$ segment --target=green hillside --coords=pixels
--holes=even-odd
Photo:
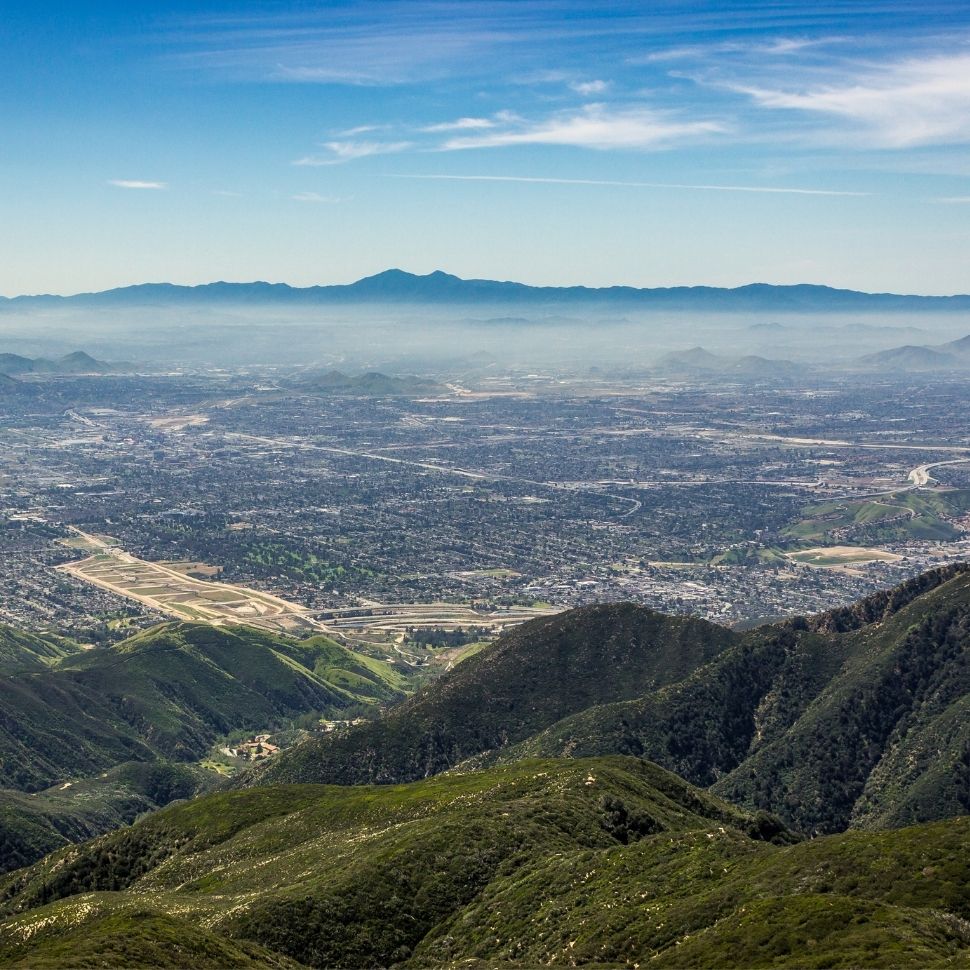
[[[0,964],[23,967],[276,965],[329,967],[424,966],[528,967],[553,963],[583,966],[854,967],[964,966],[970,957],[970,858],[965,851],[970,832],[968,818],[885,833],[851,833],[800,844],[767,816],[750,817],[652,764],[626,757],[525,762],[468,774],[448,774],[401,786],[279,786],[213,794],[154,813],[131,827],[62,851],[0,883]]]
[[[41,635],[27,633],[10,626],[0,626],[0,673],[7,675],[20,670],[35,670],[47,668],[80,651],[81,646],[66,638],[48,634]]]
[[[129,762],[96,776],[63,783],[41,792],[28,793],[0,788],[0,873],[32,863],[55,849],[99,835],[134,821],[138,816],[179,799],[189,798],[213,786],[217,779],[212,773],[198,766],[159,761],[149,762]]]
[[[440,393],[447,390],[444,386],[433,381],[411,375],[402,377],[391,376],[378,372],[370,372],[352,376],[333,369],[324,373],[305,378],[300,385],[316,393],[345,396],[405,397]]]
[[[337,736],[310,740],[265,766],[251,781],[259,784],[317,782],[344,784],[400,782],[418,779],[452,767],[480,752],[517,743],[574,712],[608,701],[634,697],[678,681],[734,643],[738,635],[697,618],[671,617],[627,604],[583,608],[521,625],[379,719]]]
[[[827,638],[840,646],[847,658],[837,674],[804,708],[788,715],[792,724],[783,731],[765,729],[743,763],[715,785],[715,790],[743,803],[775,806],[793,822],[806,829],[836,831],[850,825],[898,825],[970,812],[970,719],[966,718],[970,693],[970,574],[963,573],[882,621]]]
[[[970,812],[970,721],[966,716],[970,672],[970,571],[960,566],[935,571],[848,608],[737,633],[695,620],[667,617],[629,605],[589,608],[526,624],[376,721],[340,735],[302,744],[238,783],[405,781],[465,763],[467,768],[527,757],[592,756],[617,753],[644,757],[748,807],[769,810],[805,832],[838,832],[850,826],[902,825]]]
[[[850,826],[906,825],[970,812],[970,722],[965,715],[970,685],[968,622],[970,615],[970,572],[954,569],[930,573],[894,591],[869,598],[851,608],[748,632],[737,646],[679,684],[628,702],[591,708],[557,724],[501,756],[507,758],[567,753],[581,756],[619,750],[647,757],[738,803],[775,812],[789,824],[808,832],[838,832]]]
[[[67,842],[100,834],[172,799],[192,794],[200,785],[183,783],[179,793],[160,798],[148,776],[135,778],[136,766],[118,768],[133,762],[193,762],[205,757],[216,740],[232,732],[270,730],[303,715],[317,713],[331,717],[373,709],[404,696],[405,683],[401,675],[380,662],[349,651],[325,636],[298,641],[245,627],[216,628],[205,625],[167,623],[112,646],[71,654],[69,643],[4,631],[0,638],[6,664],[0,690],[0,872],[26,863]]]
[[[784,530],[784,535],[790,539],[811,543],[831,542],[837,544],[850,543],[863,545],[912,539],[951,541],[959,537],[962,533],[951,521],[970,511],[970,489],[954,489],[942,492],[922,491],[907,491],[870,499],[830,501],[808,505],[801,512],[801,519]]]
[[[563,962],[583,966],[628,966],[643,963],[664,967],[723,968],[798,967],[904,967],[963,966],[970,955],[970,942],[960,921],[970,909],[965,848],[970,822],[967,818],[889,833],[834,836],[784,848],[755,842],[726,827],[653,838],[608,850],[550,857],[522,866],[512,878],[491,884],[475,902],[426,937],[410,963],[415,966],[471,965],[474,958],[486,966],[537,966]]]
[[[403,696],[403,685],[397,674],[322,637],[300,642],[244,627],[218,628],[200,624],[174,623],[153,628],[111,647],[76,654],[47,669],[17,673],[0,681],[0,703],[5,715],[0,725],[0,780],[7,787],[33,791],[65,780],[102,771],[126,761],[160,758],[194,760],[202,756],[217,738],[233,730],[265,728],[310,711],[338,712],[353,705],[372,704]]]

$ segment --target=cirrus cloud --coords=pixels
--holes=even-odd
[[[779,194],[790,195],[841,197],[869,197],[871,193],[858,191],[782,186],[680,183],[619,180],[482,174],[407,174],[393,173],[389,177],[406,179],[442,181],[475,181],[505,183],[541,184],[571,186],[592,186],[647,189]],[[936,199],[940,202],[970,202],[969,198]]]
[[[290,200],[299,202],[321,204],[335,204],[341,201],[340,197],[332,196],[325,196],[313,191],[304,191],[290,196]]]
[[[167,183],[158,181],[133,180],[121,179],[111,179],[107,184],[124,189],[145,190],[163,190],[167,188]]]
[[[451,122],[444,122],[425,126],[421,130],[427,133],[489,129],[495,127],[496,122],[488,118],[474,117],[463,117]]]
[[[538,123],[524,122],[516,126],[476,135],[452,137],[439,147],[443,150],[457,150],[525,145],[554,145],[580,147],[602,150],[663,148],[684,140],[720,134],[727,131],[726,125],[717,120],[683,120],[671,114],[644,107],[613,108],[602,104],[590,104],[578,111],[561,113]]]
[[[861,73],[847,82],[815,85],[797,90],[754,84],[732,83],[721,86],[749,96],[761,107],[798,111],[839,119],[852,124],[873,147],[902,148],[935,144],[960,144],[970,141],[970,54],[959,53],[907,59]]]
[[[411,147],[412,143],[408,141],[386,142],[341,140],[325,142],[321,146],[328,153],[323,155],[308,155],[294,160],[293,165],[310,167],[334,165],[370,156],[402,152]]]

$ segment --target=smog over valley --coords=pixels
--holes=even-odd
[[[0,967],[272,968],[913,968],[970,966],[970,9],[948,0],[931,6],[769,3],[373,0],[12,5],[0,34],[0,212]]]

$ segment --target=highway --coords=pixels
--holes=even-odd
[[[493,473],[464,469],[457,467],[394,457],[384,454],[320,445],[308,442],[285,439],[279,439],[240,433],[230,432],[225,436],[281,447],[287,447],[341,455],[394,464],[483,481],[501,481],[527,485],[547,490],[581,492],[622,502],[631,507],[619,516],[626,517],[638,511],[643,506],[639,500],[602,491],[595,487],[529,479]]]
[[[967,457],[924,464],[912,469],[909,473],[908,478],[912,484],[909,488],[922,488],[928,485],[930,481],[937,481],[929,473],[931,469],[943,466],[966,463],[970,462],[970,457]]]

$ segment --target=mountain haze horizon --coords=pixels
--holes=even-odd
[[[69,305],[86,306],[238,303],[378,303],[386,300],[435,303],[514,302],[583,303],[631,303],[667,309],[814,310],[963,310],[970,309],[970,292],[941,295],[868,291],[836,287],[818,283],[779,284],[755,282],[729,287],[702,284],[644,287],[621,284],[599,287],[582,285],[560,286],[533,285],[511,280],[460,277],[439,269],[423,275],[393,267],[348,283],[295,286],[284,282],[219,280],[198,284],[179,284],[166,281],[141,283],[65,295],[44,293],[0,296],[0,309],[14,309],[44,305]]]

